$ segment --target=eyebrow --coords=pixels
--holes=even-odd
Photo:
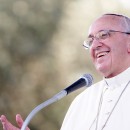
[[[89,34],[88,37],[89,38],[90,37],[94,37],[94,35],[93,34]],[[102,31],[107,31],[107,29],[103,30],[99,30],[96,34]]]

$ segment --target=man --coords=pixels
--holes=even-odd
[[[103,76],[103,80],[93,85],[89,88],[76,97],[69,109],[64,120],[61,130],[130,130],[130,102],[129,104],[130,96],[130,19],[126,16],[115,14],[104,14],[95,21],[94,22],[89,29],[89,34],[87,39],[84,43],[84,46],[89,49],[91,57],[96,68],[98,72],[100,72]],[[1,121],[3,125],[3,130],[20,130],[15,127],[7,120],[5,116],[1,115]],[[21,118],[17,115],[16,120],[20,128],[23,122]]]

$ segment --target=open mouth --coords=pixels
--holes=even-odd
[[[105,56],[110,52],[108,51],[104,51],[106,52],[101,52],[96,55],[96,58],[100,58]]]

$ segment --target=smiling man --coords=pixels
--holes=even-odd
[[[82,93],[75,99],[70,107],[66,116],[63,123],[61,130],[130,130],[130,72],[130,20],[128,17],[116,14],[105,14],[93,22],[89,29],[89,33],[87,38],[84,43],[85,48],[89,49],[92,60],[98,72],[103,76],[103,80],[93,85]]]
[[[123,71],[129,67],[130,67],[130,22],[128,18],[120,15],[114,15],[106,14],[108,15],[104,15],[91,25],[89,32],[88,40],[90,47],[90,51],[93,62],[96,68],[104,77],[109,78],[115,76]]]
[[[61,130],[130,130],[130,72],[130,19],[125,16],[117,14],[104,14],[92,23],[91,27],[90,25],[88,36],[84,43],[84,47],[88,49],[90,53],[92,60],[98,72],[103,76],[103,80],[97,83],[96,83],[76,97],[76,98],[72,103],[65,117]],[[18,124],[19,128],[17,128],[8,121],[4,115],[1,116],[1,121],[3,125],[3,130],[20,130],[23,123],[23,121],[20,115],[16,115],[16,121]]]

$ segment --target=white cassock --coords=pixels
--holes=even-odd
[[[112,78],[108,78],[108,79],[105,78],[101,81],[95,84],[88,88],[75,98],[75,99],[72,103],[66,115],[62,125],[61,130],[130,130],[130,68],[128,68],[128,69],[116,76]]]

